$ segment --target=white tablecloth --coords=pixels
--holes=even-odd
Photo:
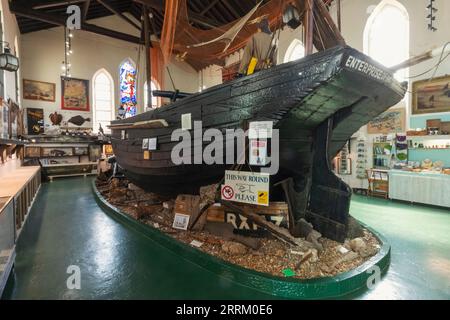
[[[393,199],[439,206],[448,207],[450,208],[450,175],[426,173],[416,173],[392,170],[389,173],[389,197]]]

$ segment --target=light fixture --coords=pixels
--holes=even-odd
[[[299,27],[301,23],[300,18],[300,16],[296,7],[295,7],[291,4],[289,4],[284,12],[282,17],[283,19],[283,23],[284,23],[290,27],[291,29],[295,29]]]
[[[73,36],[74,36],[72,31],[67,29],[68,28],[64,28],[64,44],[65,42],[64,53],[65,53],[64,60],[62,63],[62,68],[63,72],[61,76],[70,78],[71,76],[71,68],[72,66],[70,61],[69,60],[70,56],[73,54],[72,47],[72,40]]]
[[[11,54],[11,50],[9,47],[9,43],[1,41],[0,40],[1,43],[5,43],[6,45],[4,49],[4,52],[0,54],[0,69],[8,71],[13,72],[17,71],[19,68],[19,60],[15,55]]]

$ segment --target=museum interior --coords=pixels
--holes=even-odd
[[[158,300],[162,299],[225,300],[269,299],[418,300],[450,300],[450,16],[450,1],[430,0],[0,0],[0,296],[2,300]]]

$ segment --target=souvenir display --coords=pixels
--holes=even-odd
[[[357,144],[357,153],[358,157],[357,162],[357,178],[360,179],[366,179],[367,177],[367,154],[366,143],[364,138],[359,138]]]

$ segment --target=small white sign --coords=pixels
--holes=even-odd
[[[143,139],[142,142],[142,149],[144,150],[148,150],[149,146],[149,139]]]
[[[267,206],[269,205],[269,195],[270,175],[267,173],[258,173],[239,171],[227,171],[225,173],[225,182],[221,187],[221,196],[222,200],[258,205]]]
[[[125,130],[121,130],[121,139],[124,140],[126,139],[126,131]]]
[[[188,215],[180,214],[176,213],[174,219],[173,226],[171,226],[175,229],[183,230],[187,230],[189,225],[190,216]]]
[[[148,150],[152,151],[157,150],[157,138],[152,138],[148,139]]]
[[[273,125],[273,121],[259,121],[255,122],[250,122],[249,127],[249,139],[268,139],[272,138]]]
[[[258,140],[254,139],[249,142],[250,146],[249,153],[250,151],[249,158],[249,164],[255,166],[263,166],[267,165],[268,141],[265,139]]]
[[[191,115],[190,113],[188,114],[183,114],[181,117],[182,130],[191,130],[192,128],[192,122]]]

